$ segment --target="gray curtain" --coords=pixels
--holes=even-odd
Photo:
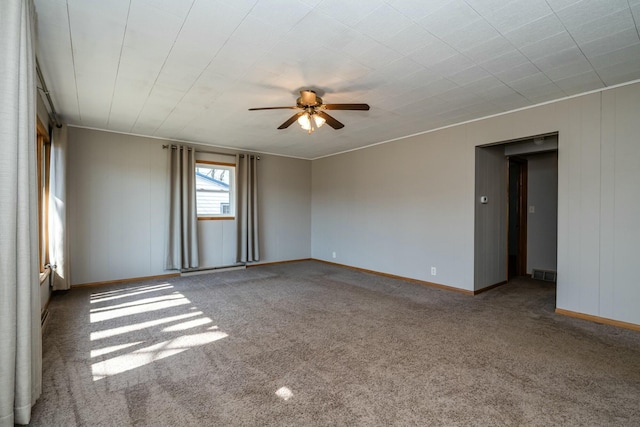
[[[0,427],[29,423],[31,408],[41,391],[42,363],[40,313],[38,242],[38,220],[36,154],[36,89],[34,77],[35,63],[33,21],[35,15],[32,0],[1,0],[0,5],[0,92],[0,328]]]
[[[259,249],[258,208],[258,191],[257,168],[258,160],[257,156],[245,155],[236,155],[237,189],[237,221],[238,227],[237,262],[254,262],[260,260]]]
[[[199,267],[195,177],[195,151],[182,146],[175,148],[168,148],[169,156],[169,228],[166,252],[166,270],[181,270]]]
[[[67,196],[67,128],[64,124],[61,128],[54,128],[51,144],[49,190],[49,209],[48,224],[49,262],[53,267],[51,272],[53,289],[58,290],[70,289],[70,274],[66,214],[68,201]]]

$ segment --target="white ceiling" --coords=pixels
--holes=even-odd
[[[35,0],[38,22],[38,57],[55,105],[64,121],[73,125],[306,158],[315,158],[457,123],[613,85],[640,79],[640,0],[143,0]],[[293,106],[301,88],[316,89],[327,103],[369,103],[371,111],[331,111],[346,127],[338,131],[325,126],[309,136],[295,124],[285,130],[275,129],[293,114],[292,110],[247,111],[250,107]]]

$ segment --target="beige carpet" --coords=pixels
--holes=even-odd
[[[50,322],[45,333],[43,394],[33,410],[32,426],[147,425],[151,426],[216,425],[294,426],[323,425],[519,426],[526,425],[640,426],[640,333],[554,314],[555,286],[525,278],[474,297],[313,262],[302,262],[160,281],[77,289],[55,296],[50,305]]]

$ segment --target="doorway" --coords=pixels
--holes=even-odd
[[[555,277],[557,269],[558,147],[558,134],[554,133],[517,140],[476,147],[475,194],[474,291],[478,292],[507,282],[514,277],[530,275],[534,277],[541,272],[545,273],[544,277]]]
[[[509,280],[518,276],[523,276],[527,274],[527,188],[528,170],[527,159],[519,156],[508,157],[508,248],[507,279]]]

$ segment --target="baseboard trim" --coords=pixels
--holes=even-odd
[[[476,290],[473,291],[473,295],[477,295],[490,290],[498,287],[508,283],[508,281],[506,280],[501,282]]]
[[[72,285],[72,288],[101,286],[108,285],[124,283],[132,282],[149,280],[170,278],[179,277],[181,273],[173,273],[169,274],[148,276],[129,278],[107,281],[95,282]]]
[[[441,284],[411,278],[407,277],[390,274],[372,270],[365,269],[348,265],[331,262],[319,259],[311,259],[314,261],[336,266],[342,267],[366,273],[374,274],[379,276],[402,280],[430,287],[461,293],[467,295],[474,295],[475,292]]]
[[[636,331],[640,331],[640,325],[638,324],[630,323],[602,317],[572,311],[558,308],[554,311],[558,314],[580,319],[613,326],[619,327]]]
[[[246,267],[249,268],[275,265],[292,263],[308,261],[314,260],[310,258],[306,258],[304,259],[298,259],[290,260],[278,261],[270,262],[246,264]]]
[[[181,271],[180,276],[183,277],[187,277],[197,275],[216,273],[220,273],[222,272],[229,271],[244,270],[247,266],[244,264],[238,264],[234,265],[225,266],[217,267],[213,267],[198,269],[194,269]]]

